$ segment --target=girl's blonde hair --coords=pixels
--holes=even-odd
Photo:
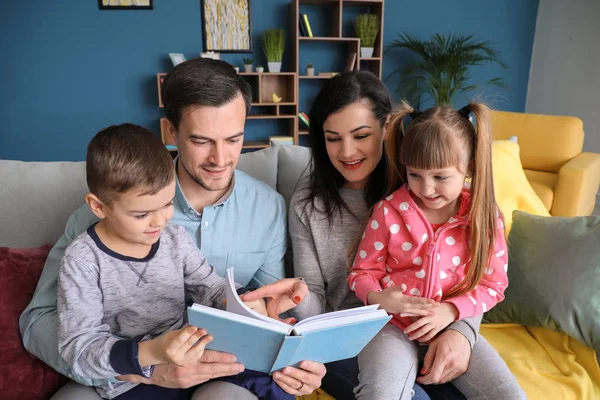
[[[497,219],[498,207],[495,200],[492,166],[492,138],[489,123],[489,109],[485,104],[471,102],[462,110],[472,113],[476,120],[476,127],[458,111],[450,107],[433,107],[417,115],[412,107],[404,99],[393,115],[387,130],[385,148],[388,168],[386,197],[407,181],[406,166],[421,169],[438,169],[452,167],[462,170],[465,150],[468,162],[467,171],[460,171],[472,178],[471,187],[471,206],[468,217],[470,221],[470,235],[471,261],[464,280],[456,287],[446,294],[445,298],[460,296],[473,289],[481,280],[493,252],[497,227]],[[359,235],[349,250],[347,260],[349,264],[358,249]],[[405,117],[411,115],[416,118],[404,130]],[[361,227],[360,235],[366,226],[366,220]]]

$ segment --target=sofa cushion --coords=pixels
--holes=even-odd
[[[269,147],[257,151],[244,153],[240,156],[237,168],[238,169],[259,180],[267,184],[276,191],[277,189],[277,165],[278,161],[277,154],[278,149],[274,147]]]
[[[309,148],[295,145],[284,145],[275,143],[275,146],[278,150],[277,183],[277,190],[284,198],[288,208],[291,198],[296,189],[297,185],[301,178],[307,176],[310,172],[311,154]]]
[[[0,246],[27,248],[37,247],[46,244],[54,244],[64,232],[65,223],[72,212],[78,208],[84,201],[84,196],[87,192],[87,187],[85,173],[85,162],[27,162],[4,160],[0,160],[0,204],[2,228],[0,232]]]
[[[519,145],[509,140],[495,140],[492,145],[493,151],[493,164],[494,184],[497,203],[504,215],[505,223],[505,234],[508,235],[512,222],[512,215],[514,210],[520,210],[528,212],[532,214],[549,216],[549,212],[534,191],[524,173],[519,157]]]
[[[557,183],[558,175],[554,173],[530,170],[525,169],[524,171],[527,178],[535,192],[542,201],[549,212],[552,208],[554,197],[554,189]]]
[[[513,217],[513,224],[509,239],[509,262],[508,275],[510,284],[505,292],[505,299],[486,314],[486,320],[491,322],[516,323],[531,326],[540,326],[564,332],[600,352],[600,217],[541,217],[515,210]]]
[[[19,331],[18,322],[20,314],[31,299],[50,249],[50,245],[35,249],[11,249],[0,246],[0,313],[0,398],[4,400],[17,399],[21,400],[36,399],[47,399],[66,382],[67,378],[62,376],[39,360],[30,355],[23,347]]]

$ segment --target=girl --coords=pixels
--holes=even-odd
[[[347,280],[351,289],[364,304],[378,304],[395,317],[359,355],[359,384],[355,390],[358,399],[410,399],[410,389],[417,378],[419,347],[414,340],[426,344],[453,322],[482,314],[503,299],[503,293],[507,285],[507,251],[502,222],[495,200],[491,158],[491,136],[488,124],[488,107],[473,102],[459,111],[446,107],[435,107],[418,114],[404,101],[389,125],[387,142],[388,162],[388,195],[374,207],[358,247],[352,270]],[[526,397],[497,353],[481,338],[475,347],[467,372],[452,382],[467,398],[518,399]],[[435,306],[430,308],[415,300],[415,296],[435,300]],[[414,118],[404,133],[403,124],[407,114]],[[467,118],[471,112],[477,120],[477,130]],[[464,188],[467,177],[471,179],[471,191]]]

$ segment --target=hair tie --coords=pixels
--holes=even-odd
[[[409,114],[412,119],[413,120],[417,119],[421,114],[421,111],[415,110]]]
[[[464,118],[469,119],[469,114],[470,116],[471,111],[469,107],[469,105],[467,105],[458,110],[458,113],[464,117]]]

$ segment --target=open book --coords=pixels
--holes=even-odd
[[[188,308],[189,323],[205,330],[215,338],[207,345],[208,349],[234,354],[238,362],[244,364],[247,369],[268,373],[290,366],[295,366],[303,360],[325,363],[353,357],[357,355],[391,318],[384,310],[378,310],[378,305],[373,305],[323,314],[300,321],[293,326],[255,312],[244,304],[237,294],[233,277],[233,268],[228,268],[227,273],[227,311],[195,304]]]

